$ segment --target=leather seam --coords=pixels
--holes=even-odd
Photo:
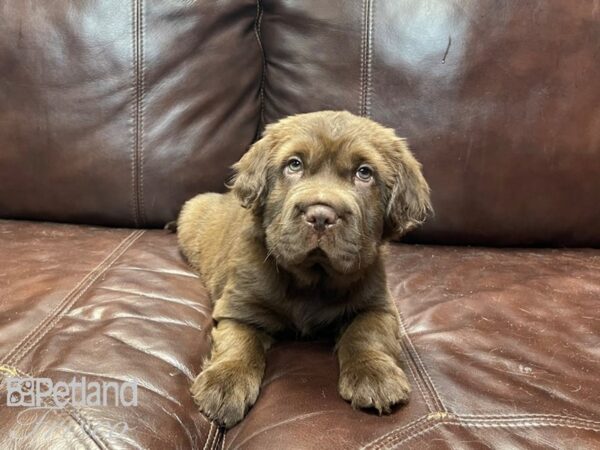
[[[431,413],[404,426],[381,436],[361,448],[365,450],[368,449],[373,450],[385,448],[389,448],[389,446],[401,444],[443,424],[449,424],[473,428],[505,428],[554,426],[581,429],[600,433],[600,422],[577,418],[554,415],[549,419],[539,414],[526,414],[513,417],[509,415],[501,415],[504,419],[498,419],[499,415],[466,415],[454,414],[440,411],[435,413]],[[409,434],[415,430],[417,434]]]
[[[490,420],[494,419],[503,420],[517,420],[524,419],[522,420],[535,419],[562,420],[570,420],[574,422],[584,422],[594,426],[600,427],[600,421],[599,421],[571,416],[560,415],[556,414],[487,414],[480,415],[476,414],[461,414],[463,413],[457,415],[463,419],[467,420],[484,418]]]
[[[76,285],[52,310],[41,322],[16,345],[12,351],[8,353],[2,361],[2,364],[15,365],[57,324],[64,315],[107,269],[115,263],[118,259],[145,231],[138,230],[131,233],[125,238],[93,269],[80,280]]]
[[[398,429],[391,431],[380,436],[374,440],[370,442],[361,448],[361,450],[371,449],[375,449],[381,444],[379,443],[385,442],[391,439],[395,436],[403,435],[415,429],[422,427],[423,423],[431,423],[432,421],[429,415],[425,415],[405,425]]]
[[[131,169],[133,205],[133,217],[135,226],[138,227],[145,223],[145,218],[143,194],[143,135],[144,113],[143,107],[144,103],[145,86],[144,73],[144,54],[143,41],[144,37],[143,4],[143,0],[132,0],[132,48],[133,46],[132,77],[133,81],[132,88],[132,102],[131,111],[133,124],[132,127],[132,167]]]
[[[225,448],[225,442],[227,434],[227,430],[223,429],[222,433],[221,434],[221,442],[220,440],[221,445],[221,449],[219,450],[224,450]]]
[[[358,116],[362,116],[363,95],[364,73],[364,49],[365,45],[364,41],[365,37],[364,28],[364,24],[366,13],[365,14],[367,0],[363,0],[362,4],[361,25],[360,55],[360,63],[359,86]]]
[[[137,159],[137,94],[138,90],[137,85],[137,40],[136,36],[137,32],[136,22],[137,0],[131,0],[131,28],[132,32],[131,36],[132,54],[132,64],[131,68],[132,72],[131,76],[132,80],[131,123],[131,176],[131,194],[132,198],[131,205],[133,222],[135,226],[139,226],[139,222],[137,206],[138,203],[136,187]]]
[[[600,425],[596,425],[583,421],[575,420],[571,418],[557,419],[542,419],[534,417],[526,418],[527,417],[520,418],[500,420],[493,418],[468,419],[461,416],[457,416],[458,420],[455,420],[458,424],[484,428],[487,427],[508,427],[533,426],[561,426],[585,429],[600,432]]]
[[[374,0],[363,0],[362,15],[361,20],[362,24],[361,31],[360,62],[360,81],[359,104],[358,114],[361,116],[370,117],[370,98],[372,75],[372,60],[373,56],[372,45],[373,21]]]
[[[22,359],[28,351],[35,347],[46,334],[58,323],[65,313],[69,311],[79,299],[94,283],[100,276],[118,260],[145,231],[136,231],[127,236],[103,261],[84,278],[85,281],[71,291],[52,312],[47,318],[47,324],[41,325],[38,328],[29,338],[34,340],[28,344],[23,346],[16,355],[6,363],[14,365]],[[38,336],[34,338],[35,334],[39,334]],[[68,298],[73,295],[71,299]]]
[[[218,445],[221,441],[221,438],[223,434],[223,432],[220,426],[216,425],[215,426],[215,433],[212,440],[211,445],[211,450],[216,450],[218,446]]]
[[[371,99],[372,70],[373,54],[373,34],[374,22],[373,18],[374,10],[375,0],[369,0],[368,17],[368,26],[367,49],[367,68],[366,77],[365,100],[365,117],[371,117]]]
[[[139,152],[138,156],[139,174],[138,193],[141,224],[144,225],[147,223],[146,218],[144,192],[144,144],[145,122],[145,107],[146,85],[145,74],[146,70],[145,47],[146,21],[144,16],[145,6],[144,0],[139,0],[140,4],[139,9],[139,31],[140,63],[140,101],[139,108],[140,112],[139,133]]]
[[[467,428],[520,428],[543,427],[560,427],[585,430],[599,433],[600,429],[573,424],[557,422],[549,422],[545,423],[541,422],[537,423],[533,422],[524,422],[516,424],[512,424],[492,423],[488,424],[482,423],[465,423],[460,420],[449,420],[447,421],[434,422],[429,426],[422,429],[416,434],[407,436],[404,438],[399,440],[395,439],[386,442],[385,446],[397,446],[424,434],[442,425],[463,426]]]
[[[262,71],[259,89],[259,122],[255,134],[255,140],[259,139],[262,128],[265,124],[264,113],[264,103],[265,105],[264,95],[266,79],[266,72],[267,68],[265,51],[262,42],[261,30],[262,26],[263,6],[261,0],[257,0],[256,5],[257,8],[254,26],[255,34],[261,55],[262,65]]]
[[[438,391],[433,380],[429,374],[426,367],[419,354],[408,333],[403,316],[399,308],[397,308],[401,328],[403,333],[406,337],[411,356],[415,359],[415,364],[419,372],[424,376],[427,388],[436,404],[436,410],[440,410],[444,412],[448,412],[442,401]]]
[[[401,338],[401,346],[408,357],[407,362],[419,390],[423,398],[430,413],[438,410],[447,411],[438,395],[434,385],[424,368],[423,362],[418,355],[416,348],[411,340],[404,322],[403,316],[395,301],[392,301],[397,311]],[[428,378],[431,384],[428,384],[426,378]],[[429,402],[433,400],[433,405]],[[422,389],[421,382],[424,384]],[[425,390],[429,394],[427,396]],[[413,364],[415,370],[413,371]]]
[[[401,337],[400,343],[404,354],[406,355],[406,362],[409,369],[419,391],[424,400],[429,411],[432,412],[435,408],[430,404],[428,396],[425,392],[416,368],[413,368],[413,365],[416,365],[404,341],[404,337]],[[404,335],[406,333],[401,333]]]
[[[208,434],[206,438],[206,440],[202,450],[207,450],[209,442],[211,442],[212,434],[214,427],[214,423],[212,422],[210,422],[210,426]]]
[[[427,433],[444,424],[444,422],[434,422],[428,426],[423,428],[416,433],[412,435],[407,436],[402,439],[398,440],[397,439],[393,439],[385,443],[385,447],[373,447],[381,450],[381,448],[385,449],[390,448],[394,445],[400,445],[420,436]]]

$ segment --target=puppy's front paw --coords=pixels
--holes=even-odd
[[[403,404],[408,402],[411,389],[404,371],[391,360],[374,359],[355,363],[349,363],[341,372],[338,386],[340,394],[345,400],[350,401],[354,408],[375,408],[380,413],[390,413],[391,407],[397,404]]]
[[[254,371],[250,371],[244,364],[234,361],[228,361],[213,364],[197,376],[191,388],[191,392],[196,403],[204,414],[211,419],[228,428],[232,427],[243,419],[249,407],[253,405],[257,398],[260,388],[261,378]]]

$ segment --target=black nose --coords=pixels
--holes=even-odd
[[[334,225],[338,221],[338,216],[334,209],[329,206],[321,204],[315,204],[307,207],[304,212],[304,218],[307,223],[314,228],[315,231],[324,232],[328,228]]]

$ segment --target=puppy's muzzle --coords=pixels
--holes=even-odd
[[[329,230],[338,224],[340,220],[338,213],[331,206],[323,204],[313,204],[304,208],[302,215],[305,222],[313,231],[319,234],[322,234]]]

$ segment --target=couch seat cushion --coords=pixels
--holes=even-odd
[[[261,395],[244,422],[226,432],[210,423],[195,408],[187,390],[209,349],[210,303],[198,278],[187,267],[176,248],[176,237],[165,232],[98,228],[41,223],[0,221],[0,376],[45,377],[57,382],[84,376],[89,380],[134,381],[138,384],[138,407],[73,407],[51,410],[6,406],[6,382],[0,388],[0,448],[74,447],[91,448],[242,448],[246,449],[387,448],[527,447],[588,448],[600,445],[600,250],[492,249],[393,244],[389,249],[388,268],[391,290],[401,313],[405,368],[414,386],[410,404],[385,417],[354,410],[336,394],[337,364],[328,342],[279,343],[270,351]]]

